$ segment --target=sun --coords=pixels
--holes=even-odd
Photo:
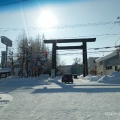
[[[58,23],[58,21],[53,11],[47,10],[42,10],[40,13],[39,18],[38,16],[37,22],[38,26],[44,28],[48,28],[54,26],[56,26]]]

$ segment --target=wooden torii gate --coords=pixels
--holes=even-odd
[[[84,64],[83,71],[83,76],[86,77],[84,76],[88,75],[88,71],[87,56],[87,42],[95,42],[96,40],[96,38],[83,38],[81,39],[63,39],[49,40],[44,40],[44,43],[52,43],[52,69],[56,70],[56,50],[67,49],[82,49],[83,51],[83,66]],[[57,46],[56,47],[57,43],[69,43],[73,42],[75,43],[76,42],[82,42],[82,45],[80,46],[59,46],[61,47]],[[56,75],[56,72],[55,73]]]

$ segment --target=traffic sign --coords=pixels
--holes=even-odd
[[[1,42],[7,46],[12,47],[12,41],[8,38],[4,36],[1,36]]]

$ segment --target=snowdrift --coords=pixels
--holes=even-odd
[[[99,76],[92,75],[89,75],[83,78],[84,80],[95,81],[99,82],[100,83],[109,83],[116,84],[120,84],[120,72],[114,72],[109,75]]]
[[[106,75],[102,77],[98,80],[98,82],[103,83],[115,83],[115,84],[119,83],[120,85],[120,72],[114,72],[109,75]]]

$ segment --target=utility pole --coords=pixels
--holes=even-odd
[[[32,71],[33,73],[32,68],[32,58],[33,60],[32,55],[32,46],[31,46],[30,59],[30,68],[29,66],[30,70],[30,76],[32,76]]]
[[[8,50],[8,46],[6,44],[6,63],[5,67],[7,68],[7,56]]]
[[[26,61],[26,68],[27,78],[28,76],[28,48],[27,48]]]

